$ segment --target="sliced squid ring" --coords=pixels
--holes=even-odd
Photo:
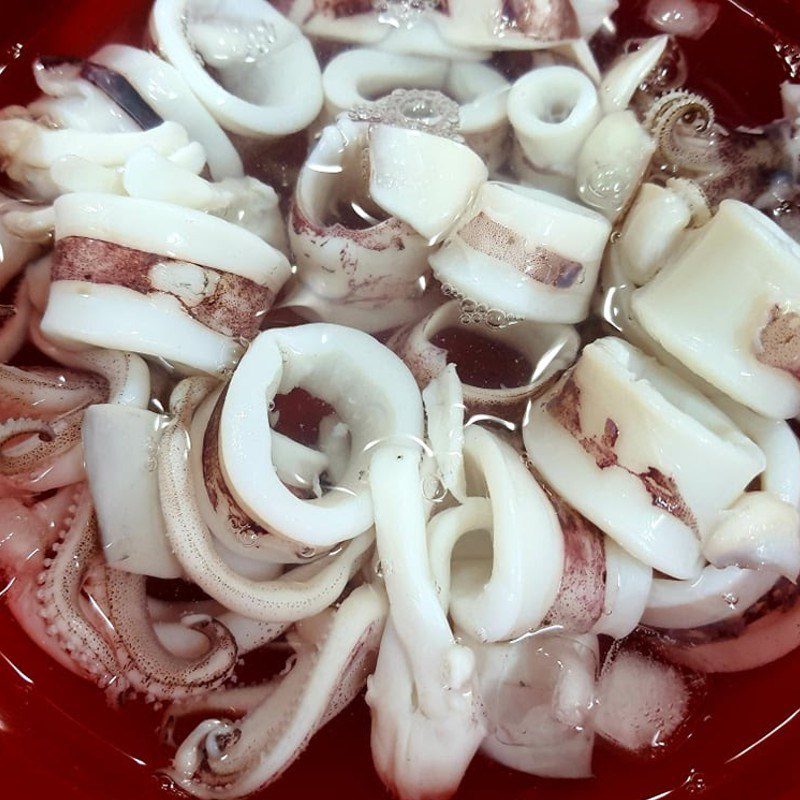
[[[367,151],[369,126],[343,116],[323,130],[320,139],[299,174],[289,220],[289,240],[297,262],[299,280],[322,299],[373,308],[379,303],[383,307],[380,313],[392,315],[392,309],[404,300],[417,301],[421,293],[420,280],[428,271],[427,257],[430,251],[428,243],[406,223],[371,206],[363,167]],[[366,218],[364,226],[339,221],[331,222],[328,217],[337,206],[349,207]]]
[[[191,447],[189,453],[192,476],[199,508],[206,524],[220,543],[241,558],[274,563],[301,563],[319,554],[317,550],[271,533],[245,515],[228,488],[219,462],[219,420],[223,399],[221,390],[210,394],[198,407],[193,415],[190,430]],[[287,469],[280,467],[280,446],[273,449],[272,457],[277,462],[276,469],[279,478],[285,482]],[[286,442],[286,438],[273,433],[275,442]],[[324,466],[318,462],[315,468],[324,471]],[[313,481],[313,476],[308,475],[309,482]],[[345,459],[349,460],[349,447]]]
[[[488,182],[481,187],[468,213],[464,214],[442,248],[430,257],[430,263],[435,275],[452,294],[492,309],[497,309],[509,317],[544,322],[575,323],[587,317],[601,262],[611,229],[609,222],[596,212],[547,192],[515,185]]]
[[[423,434],[423,416],[421,396],[412,375],[392,352],[367,334],[329,324],[311,324],[292,328],[268,330],[257,337],[235,371],[222,408],[219,444],[220,462],[230,491],[250,518],[285,538],[314,547],[330,546],[355,537],[371,528],[374,520],[372,501],[365,479],[373,445],[388,440],[420,441]],[[267,420],[268,404],[277,396],[300,386],[332,406],[351,433],[351,459],[339,485],[318,499],[302,500],[290,492],[280,481],[272,459],[273,438]]]
[[[608,337],[586,347],[574,370],[532,405],[523,430],[527,452],[537,470],[563,498],[641,561],[677,579],[695,579],[701,571],[700,541],[716,522],[719,512],[729,507],[765,467],[764,453],[699,392],[627,343]]]
[[[156,0],[151,14],[150,31],[159,51],[176,68],[198,98],[224,128],[245,136],[274,138],[284,136],[303,129],[315,119],[322,106],[323,99],[320,67],[311,44],[295,25],[264,0],[226,0],[212,4],[191,0]]]
[[[505,326],[494,324],[498,321],[497,310],[477,311],[473,314],[464,310],[462,304],[455,300],[439,307],[413,327],[400,330],[388,343],[407,364],[420,386],[424,387],[447,368],[447,352],[430,341],[439,333],[452,327],[467,331],[477,330],[489,339],[508,346],[524,355],[535,368],[528,382],[520,387],[488,388],[466,384],[462,380],[463,400],[469,411],[501,415],[505,412],[518,410],[542,386],[555,375],[571,365],[577,355],[580,342],[578,334],[572,326],[524,321]],[[486,324],[478,325],[464,321],[471,316],[483,320]]]
[[[545,493],[530,474],[516,451],[494,434],[478,426],[470,426],[465,435],[464,452],[471,493],[486,491],[490,500],[491,515],[492,561],[490,577],[484,574],[482,565],[476,570],[469,567],[455,571],[450,589],[450,613],[458,626],[480,641],[488,642],[510,640],[539,626],[556,599],[564,567],[564,542],[557,515]],[[462,533],[487,529],[486,506],[471,502],[432,518],[429,535],[433,544],[440,536],[453,547],[457,539],[453,526]],[[447,547],[438,543],[434,546],[441,550]]]
[[[491,170],[500,167],[504,159],[508,124],[506,98],[510,84],[499,72],[487,65],[470,61],[448,61],[440,59],[406,55],[365,48],[345,51],[330,61],[323,74],[326,113],[332,117],[363,105],[398,88],[434,89],[452,97],[459,105],[460,132],[468,145],[486,160]]]
[[[774,570],[754,570],[731,566],[720,569],[708,564],[697,581],[676,581],[663,578],[654,579],[643,623],[653,627],[678,630],[705,626],[740,616],[775,585],[780,576]],[[766,467],[761,476],[761,489],[796,507],[800,505],[800,445],[787,423],[765,418],[719,395],[715,401],[725,412],[762,450],[766,457]]]
[[[152,53],[132,47],[114,44],[105,46],[92,57],[94,61],[112,69],[127,79],[140,95],[162,118],[179,123],[185,128],[192,140],[200,143],[205,151],[211,176],[216,180],[244,175],[241,159],[223,130],[193,93],[181,74],[170,64]]]
[[[56,251],[49,302],[41,324],[44,334],[62,341],[134,351],[163,358],[194,369],[220,375],[231,369],[243,350],[240,339],[251,339],[258,330],[261,316],[269,308],[291,270],[285,256],[252,233],[213,216],[164,202],[88,193],[65,195],[56,200]]]
[[[567,197],[575,196],[574,180],[579,152],[585,140],[601,118],[597,90],[589,77],[574,67],[556,65],[532,70],[515,82],[509,94],[508,105],[509,118],[515,134],[518,150],[515,156],[517,176],[544,189],[552,189]]]

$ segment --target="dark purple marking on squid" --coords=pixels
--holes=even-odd
[[[562,625],[565,629],[575,633],[588,633],[602,614],[605,600],[606,566],[603,534],[597,527],[549,490],[548,495],[557,514],[564,539],[565,559],[563,574],[557,597],[547,615],[546,622],[553,625]]]
[[[768,322],[760,332],[759,337],[760,351],[756,353],[757,360],[763,364],[787,372],[795,378],[800,381],[800,314],[792,311],[786,311],[775,305],[771,311]]]
[[[527,36],[543,41],[554,41],[577,38],[580,34],[577,15],[569,0],[550,0],[546,11],[541,11],[533,0],[504,0],[502,7],[502,17],[515,29]]]
[[[540,245],[530,248],[524,236],[493,219],[484,212],[480,212],[459,231],[458,236],[470,247],[479,252],[508,264],[530,278],[544,285],[560,289],[567,289],[575,285],[583,271],[583,264],[567,258]]]
[[[786,578],[780,578],[771,589],[748,608],[740,615],[694,628],[682,629],[658,629],[657,634],[679,645],[702,645],[740,637],[749,626],[774,612],[786,612],[797,606],[800,601],[800,591],[797,586]]]
[[[314,12],[326,16],[336,19],[340,19],[363,14],[371,13],[374,9],[372,0],[315,0],[314,5]]]
[[[609,418],[605,422],[603,434],[599,436],[595,434],[588,436],[584,435],[580,419],[581,390],[571,374],[555,396],[547,402],[546,409],[554,419],[576,439],[584,451],[592,457],[601,471],[610,467],[618,467],[640,480],[650,497],[653,506],[662,510],[681,521],[694,531],[698,531],[698,525],[693,513],[681,495],[676,482],[673,477],[652,466],[641,472],[633,471],[620,462],[615,449],[620,431],[613,419]]]
[[[145,131],[162,125],[164,121],[144,99],[124,76],[106,67],[90,61],[72,57],[54,56],[42,56],[38,62],[46,69],[53,68],[63,64],[71,64],[80,68],[77,74],[100,90]]]
[[[95,239],[73,236],[60,239],[56,245],[52,273],[53,280],[74,280],[102,284],[123,286],[145,295],[157,290],[151,284],[150,271],[156,264],[169,265],[171,260],[162,256]],[[257,335],[264,310],[269,309],[274,301],[274,292],[244,277],[202,266],[206,275],[216,275],[216,284],[212,292],[195,305],[188,305],[180,295],[174,295],[191,317],[212,330],[224,335],[252,339]]]

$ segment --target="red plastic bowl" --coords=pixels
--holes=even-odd
[[[574,800],[638,800],[700,796],[709,800],[787,800],[800,797],[800,767],[796,760],[800,747],[800,651],[761,670],[712,680],[701,718],[687,744],[654,763],[623,759],[598,746],[595,758],[596,779],[576,782],[535,780],[477,759],[466,777],[459,800]],[[100,691],[51,663],[21,632],[0,606],[0,798],[47,798],[51,800],[165,800],[173,796],[155,774],[167,760],[170,753],[157,742],[158,711],[134,704],[122,714],[107,707]],[[703,42],[686,44],[694,87],[713,99],[722,117],[735,124],[759,124],[779,115],[776,84],[800,70],[800,8],[800,0],[718,0],[723,7],[720,19]],[[0,0],[0,65],[0,105],[26,100],[32,90],[29,59],[39,53],[87,55],[105,40],[138,42],[151,0]],[[368,741],[368,715],[360,701],[323,730],[300,760],[265,795],[276,800],[298,800],[318,796],[372,800],[385,796],[371,766]],[[642,34],[634,20],[643,0],[623,0],[619,23],[627,35]]]

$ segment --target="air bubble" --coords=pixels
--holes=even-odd
[[[435,475],[427,475],[422,480],[422,493],[424,498],[430,502],[435,503],[441,503],[445,498],[447,494],[447,490],[439,476]]]
[[[461,297],[459,323],[463,325],[483,325],[495,329],[504,329],[519,322],[519,318],[500,309],[490,308],[487,304]]]
[[[249,547],[253,548],[257,547],[259,540],[259,535],[253,531],[237,531],[236,536],[243,547]]]
[[[379,22],[395,28],[404,28],[409,29],[415,26],[426,12],[437,11],[441,4],[441,0],[374,0],[373,7],[377,13]]]
[[[735,610],[735,609],[739,602],[739,597],[731,593],[727,593],[722,596],[723,600],[728,606],[731,610]]]
[[[800,77],[800,48],[796,44],[779,41],[774,46],[776,52],[782,60],[788,71],[789,76],[792,80]]]
[[[458,141],[463,140],[459,133],[460,121],[460,113],[458,104],[440,92],[434,90],[396,89],[386,96],[374,102],[355,106],[349,114],[350,118],[356,121],[390,125],[413,130],[417,130]]]
[[[692,794],[704,792],[707,787],[706,780],[702,774],[693,769],[690,772],[684,783],[687,792]]]

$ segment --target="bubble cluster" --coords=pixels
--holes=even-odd
[[[392,27],[409,29],[416,25],[424,14],[438,10],[441,5],[441,0],[374,0],[373,7],[378,16],[379,21]]]
[[[458,104],[442,93],[434,90],[406,89],[397,89],[376,101],[355,106],[350,113],[350,118],[356,121],[390,125],[424,132],[458,141],[463,140],[459,133],[460,121]]]
[[[500,309],[491,308],[486,304],[467,298],[458,290],[450,284],[443,284],[441,290],[444,295],[459,301],[460,305],[459,323],[465,325],[481,325],[495,329],[504,329],[520,322],[521,319]]]

